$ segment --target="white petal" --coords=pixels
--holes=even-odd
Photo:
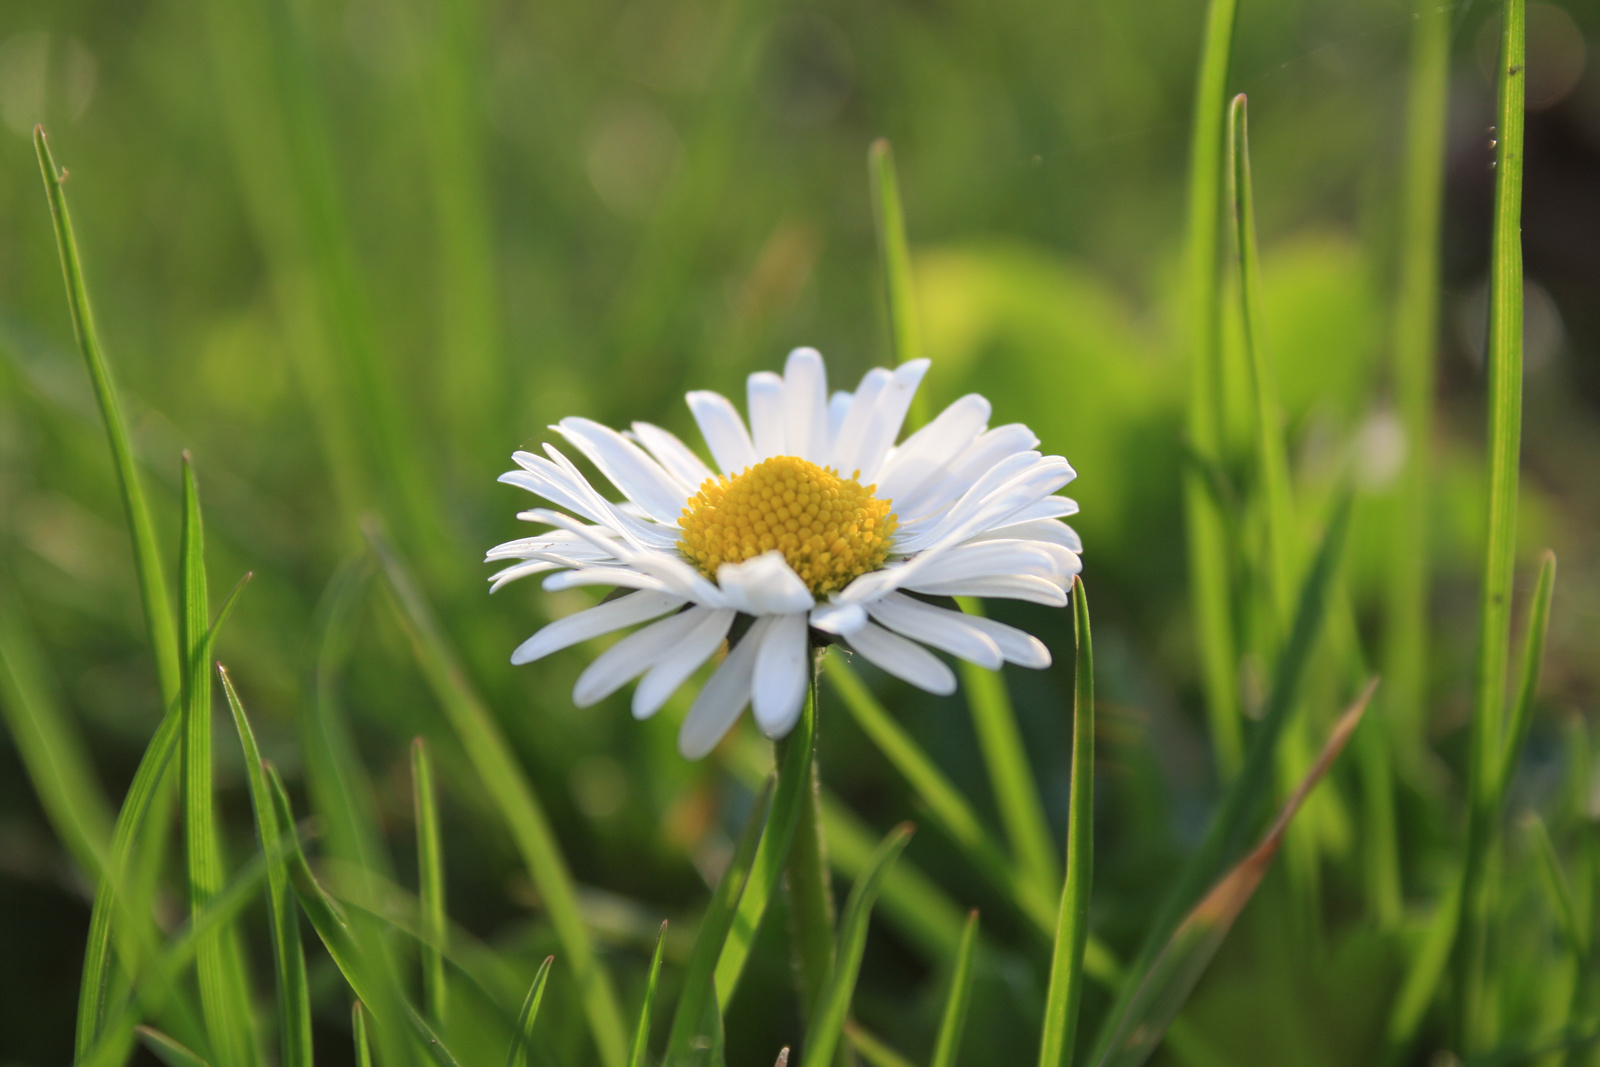
[[[588,567],[576,570],[561,571],[546,578],[541,587],[548,592],[555,592],[578,587],[603,585],[661,592],[668,592],[668,586],[659,579],[624,566]]]
[[[634,422],[631,429],[644,446],[666,471],[681,483],[685,489],[685,498],[697,490],[705,481],[714,477],[713,472],[682,440],[663,428],[645,422]]]
[[[1048,579],[1057,577],[1061,570],[1055,558],[1044,543],[1022,541],[978,541],[951,547],[925,566],[917,569],[915,581],[926,583],[946,582],[995,575],[1026,575]]]
[[[595,659],[580,675],[574,687],[572,698],[577,707],[588,707],[621,689],[626,684],[649,669],[680,642],[711,613],[710,609],[693,607],[687,610],[650,624],[626,636]]]
[[[774,616],[757,653],[752,685],[754,716],[764,735],[774,739],[787,735],[799,716],[806,692],[809,662],[806,615],[802,614]]]
[[[1043,669],[1051,666],[1052,658],[1048,647],[1037,638],[1019,629],[983,616],[965,614],[966,621],[994,640],[1000,649],[1006,661],[1021,666],[1036,669]]]
[[[1080,554],[1083,550],[1081,539],[1073,528],[1054,518],[1027,520],[991,529],[975,535],[972,541],[1004,539],[1031,540],[1045,542],[1066,548]]]
[[[685,603],[682,598],[651,591],[640,591],[582,610],[549,623],[521,644],[512,654],[511,661],[515,666],[532,662],[561,649],[624,627],[648,620],[674,610]]]
[[[605,476],[630,500],[640,505],[655,520],[669,524],[676,522],[684,506],[685,496],[679,484],[646,452],[614,430],[588,419],[568,416],[554,427],[586,455]]]
[[[859,603],[825,603],[813,609],[809,616],[810,625],[820,630],[838,635],[848,635],[867,623],[866,610]]]
[[[846,477],[851,477],[861,466],[863,445],[878,422],[878,408],[884,391],[893,379],[891,372],[883,368],[874,368],[866,373],[850,402],[836,435],[828,463]]]
[[[643,720],[655,714],[671,696],[721,645],[736,615],[732,609],[706,611],[701,621],[659,660],[645,676],[634,693],[631,713],[636,719]]]
[[[728,605],[750,615],[776,615],[807,611],[816,604],[808,589],[778,550],[772,550],[740,563],[723,563],[718,568],[717,583]]]
[[[695,698],[680,730],[678,741],[679,751],[686,759],[697,760],[709,753],[733,725],[751,699],[751,688],[757,651],[772,621],[770,617],[757,619],[737,645],[732,649]]]
[[[895,592],[872,604],[868,609],[874,621],[893,631],[992,670],[998,670],[1005,660],[999,645],[979,628],[971,625],[963,613],[938,607]]]
[[[925,358],[902,363],[893,372],[878,402],[876,416],[861,447],[859,462],[863,484],[875,483],[884,460],[898,435],[915,393],[930,364]]]
[[[985,432],[974,440],[948,464],[944,471],[895,503],[897,514],[907,522],[944,510],[960,498],[989,471],[1012,455],[1034,450],[1039,443],[1037,437],[1023,424],[1009,424]]]
[[[1074,499],[1057,496],[1048,496],[1036,503],[1020,510],[1012,517],[1012,521],[1019,522],[1039,519],[1065,517],[1079,513],[1079,506]]]
[[[801,347],[791,352],[786,362],[784,378],[784,396],[786,412],[786,453],[814,462],[825,461],[824,449],[827,443],[827,406],[826,371],[822,357],[814,348]]]
[[[983,530],[1008,523],[1019,511],[1061,488],[1076,474],[1062,457],[1037,457],[1037,453],[1029,452],[1010,457],[982,479],[931,529],[920,529],[902,539],[897,535],[895,543],[897,551],[910,552],[940,544],[963,541]],[[994,483],[1003,478],[1004,482],[996,487]]]
[[[832,465],[832,458],[834,447],[853,400],[852,394],[842,391],[835,391],[830,398],[828,408],[828,426],[825,452],[825,458],[820,464],[825,466]]]
[[[725,474],[734,474],[756,463],[757,459],[748,431],[732,403],[720,394],[709,391],[694,391],[686,394],[686,400],[717,466]]]
[[[561,568],[570,564],[541,559],[530,559],[505,568],[491,576],[490,594],[496,592],[505,585],[520,578]]]
[[[992,410],[988,400],[978,394],[968,394],[950,405],[933,420],[891,452],[877,479],[879,496],[895,502],[897,511],[904,511],[899,502],[909,497],[938,475],[985,430]]]
[[[953,693],[956,688],[955,676],[948,666],[922,647],[875,624],[869,623],[847,639],[850,647],[886,672],[927,691],[941,695]]]
[[[758,372],[749,376],[747,383],[747,402],[754,449],[758,462],[774,456],[787,454],[786,437],[787,410],[784,395],[785,389],[783,379],[770,372]]]
[[[990,597],[1017,599],[1057,607],[1064,607],[1067,603],[1067,594],[1060,585],[1048,579],[1029,576],[990,576],[990,577],[934,583],[910,582],[904,587],[913,591],[936,595]]]

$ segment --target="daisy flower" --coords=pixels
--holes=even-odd
[[[555,506],[521,512],[518,517],[549,529],[490,549],[488,561],[514,561],[492,577],[491,591],[522,577],[544,573],[545,590],[608,585],[616,591],[602,603],[547,624],[516,649],[510,661],[520,665],[597,636],[648,622],[597,656],[576,681],[573,700],[591,706],[638,678],[631,709],[638,720],[649,717],[726,644],[729,650],[693,699],[678,739],[684,757],[699,759],[719,742],[748,705],[766,736],[780,738],[793,728],[806,696],[814,642],[835,640],[897,678],[939,695],[955,691],[955,674],[929,647],[997,671],[1004,662],[1040,669],[1052,662],[1044,643],[1019,629],[935,603],[959,595],[1005,597],[1061,607],[1080,564],[1081,541],[1061,519],[1078,511],[1074,501],[1054,494],[1076,476],[1066,459],[1037,452],[1038,438],[1021,423],[989,428],[991,404],[977,393],[964,396],[898,445],[896,439],[929,361],[867,371],[854,393],[827,391],[825,364],[815,349],[800,348],[789,355],[783,377],[764,371],[748,377],[748,427],[728,398],[700,390],[686,397],[715,467],[662,427],[636,421],[625,434],[577,416],[550,427],[595,466],[625,499],[613,503],[555,446],[513,455],[518,467],[498,480],[527,489]]]

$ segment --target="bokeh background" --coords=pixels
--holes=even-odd
[[[1101,746],[1095,929],[1126,950],[1215,797],[1187,598],[1180,477],[1187,368],[1175,308],[1191,98],[1203,9],[1197,0],[763,2],[691,0],[527,4],[492,0],[25,0],[0,6],[0,591],[29,623],[57,697],[80,725],[107,796],[119,799],[160,713],[112,470],[72,331],[30,131],[44,121],[67,183],[101,332],[125,398],[164,544],[177,546],[179,452],[192,450],[205,502],[213,589],[255,572],[219,650],[249,702],[265,747],[297,789],[298,730],[318,603],[340,566],[361,553],[360,517],[376,514],[409,557],[547,808],[630,998],[659,919],[696,915],[751,799],[718,759],[688,765],[675,754],[673,713],[635,725],[620,699],[575,710],[567,694],[587,655],[575,650],[514,670],[508,652],[538,625],[582,602],[522,583],[488,597],[482,550],[516,535],[525,495],[493,480],[559,416],[653,420],[695,440],[681,393],[711,387],[741,398],[743,377],[803,343],[821,348],[838,385],[891,358],[865,167],[868,142],[886,135],[898,156],[935,404],[977,388],[1073,463],[1100,656]],[[1249,93],[1267,318],[1298,480],[1314,494],[1349,476],[1358,487],[1349,587],[1368,642],[1378,641],[1386,520],[1404,445],[1387,385],[1410,5],[1399,0],[1243,0],[1229,89]],[[1563,720],[1600,713],[1600,4],[1530,5],[1523,549],[1555,548],[1562,559],[1541,706],[1522,789],[1551,789]],[[1495,6],[1456,0],[1453,23],[1431,544],[1436,567],[1428,719],[1433,758],[1402,791],[1409,897],[1438,889],[1425,844],[1453,834],[1476,623]],[[382,598],[367,599],[338,665],[339,689],[401,871],[410,868],[409,738],[426,734],[440,751],[451,914],[485,942],[531,962],[552,943],[530,884],[447,732]],[[1251,932],[1271,903],[1276,872],[1188,1008],[1188,1019],[1236,1062],[1355,1063],[1373,1043],[1402,968],[1392,945],[1365,930],[1358,876],[1330,875],[1320,953],[1304,959]],[[67,1062],[90,890],[51,833],[8,736],[0,749],[0,1065]],[[1043,996],[1041,956],[1014,915],[990,906],[983,921],[1003,951],[980,978],[967,1048],[975,1063],[1026,1062]],[[856,1014],[901,1047],[925,1056],[943,987],[938,965],[888,919],[875,925]],[[877,833],[918,811],[898,776],[825,697],[821,753],[827,784]],[[992,822],[993,810],[964,705],[870,676],[879,694]],[[1066,813],[1070,664],[1008,679],[1056,828]],[[765,1062],[796,1025],[779,923],[772,923],[728,1026],[731,1062]],[[989,904],[985,884],[930,830],[907,855],[963,906]],[[239,854],[251,838],[238,752],[218,742],[225,812]],[[1062,659],[1071,639],[1067,615],[1024,605],[997,613],[1044,636]],[[331,1007],[317,1022],[319,1053],[348,1058],[348,1017]],[[546,1016],[580,1034],[583,1022],[558,987]]]

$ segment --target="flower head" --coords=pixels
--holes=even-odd
[[[635,423],[626,435],[584,418],[566,418],[553,428],[596,467],[626,499],[613,504],[555,446],[513,456],[520,469],[500,476],[562,509],[535,508],[518,515],[549,530],[490,549],[489,561],[515,561],[492,577],[492,590],[527,575],[546,573],[545,590],[611,585],[624,594],[550,623],[517,648],[511,662],[522,664],[596,636],[647,622],[597,657],[580,675],[572,696],[579,706],[591,705],[639,678],[631,706],[637,719],[651,715],[735,634],[736,640],[696,696],[680,732],[679,748],[690,759],[708,753],[749,705],[763,733],[780,738],[793,727],[805,700],[813,630],[830,635],[885,671],[933,693],[954,692],[955,674],[928,646],[996,670],[1005,662],[1042,669],[1051,662],[1043,642],[1013,627],[932,603],[929,597],[991,596],[1064,606],[1072,577],[1080,570],[1081,542],[1061,519],[1078,511],[1074,501],[1054,494],[1076,475],[1064,458],[1039,454],[1037,437],[1019,423],[989,429],[990,404],[976,393],[960,398],[926,426],[895,444],[927,360],[867,372],[854,393],[827,393],[824,363],[817,351],[801,348],[790,354],[784,376],[761,372],[748,378],[749,428],[729,400],[713,392],[692,392],[686,397],[716,470],[674,435],[648,423]]]

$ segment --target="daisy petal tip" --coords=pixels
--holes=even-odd
[[[809,625],[824,632],[841,636],[847,636],[857,631],[867,623],[867,614],[862,605],[857,603],[830,603],[818,607],[812,610],[809,617]]]

